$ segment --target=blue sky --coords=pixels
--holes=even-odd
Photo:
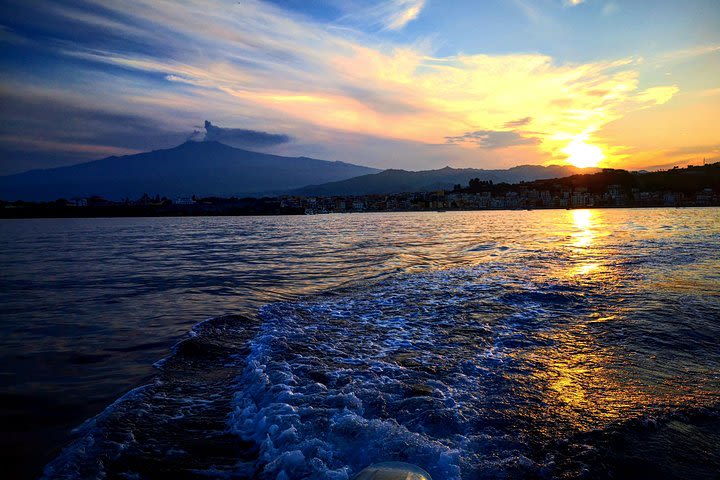
[[[720,156],[720,47],[720,5],[717,0],[665,1],[579,0],[490,0],[486,1],[392,0],[187,1],[7,0],[0,5],[1,78],[0,174],[72,164],[97,158],[173,146],[189,139],[202,140],[206,134],[204,120],[213,122],[213,136],[236,146],[281,154],[343,160],[382,168],[503,167],[527,163],[595,164],[635,168],[699,162]]]

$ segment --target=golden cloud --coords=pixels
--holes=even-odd
[[[296,18],[260,2],[248,1],[238,10],[234,2],[221,1],[172,3],[140,0],[128,11],[151,24],[161,24],[176,32],[176,55],[162,58],[115,52],[65,51],[69,55],[159,74],[185,91],[176,95],[193,95],[223,110],[242,109],[243,115],[290,119],[317,127],[433,144],[471,132],[503,131],[519,119],[525,120],[511,130],[533,141],[540,157],[558,156],[574,139],[599,146],[608,156],[613,154],[612,146],[599,143],[594,133],[629,112],[668,102],[679,91],[677,86],[656,86],[639,91],[638,59],[559,64],[547,55],[531,54],[433,56],[431,49],[422,47],[376,45],[364,38],[343,35],[342,31],[329,30],[304,18]],[[411,0],[397,2],[402,8],[396,22],[401,26],[417,16],[424,2]],[[209,58],[203,51],[214,52]]]

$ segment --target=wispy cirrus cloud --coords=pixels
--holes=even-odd
[[[447,144],[460,144],[467,143],[474,144],[481,148],[490,149],[494,149],[510,147],[521,145],[530,145],[538,143],[538,140],[534,138],[527,138],[513,131],[503,131],[481,130],[479,131],[467,132],[459,136],[451,136],[445,138]]]
[[[354,6],[338,21],[343,24],[356,25],[366,25],[383,30],[399,30],[403,28],[412,21],[418,18],[425,6],[426,0],[382,0],[361,7]]]
[[[536,159],[545,160],[557,154],[569,140],[580,134],[591,135],[631,111],[666,102],[678,92],[673,84],[641,89],[637,60],[630,58],[588,62],[559,62],[550,56],[537,53],[435,55],[431,47],[380,41],[359,32],[347,33],[257,0],[184,0],[135,0],[127,4],[85,0],[82,7],[37,0],[38,8],[51,10],[58,28],[70,28],[83,32],[82,40],[69,35],[47,46],[54,54],[82,65],[64,79],[82,77],[82,87],[110,105],[114,111],[144,115],[191,129],[203,115],[226,125],[242,125],[251,131],[284,131],[298,142],[269,142],[276,148],[303,148],[303,144],[334,143],[336,138],[355,139],[344,143],[345,152],[373,152],[372,158],[378,158],[367,138],[418,145],[443,144],[444,153],[457,152],[469,161],[483,157],[477,150],[531,148]],[[398,0],[374,6],[370,17],[383,29],[401,29],[420,14],[425,4],[419,0]],[[79,87],[74,79],[58,87],[76,91]],[[90,72],[102,72],[102,78],[92,82]],[[344,150],[331,145],[327,150],[336,153]],[[130,38],[131,42],[117,43],[119,37]]]
[[[509,121],[504,124],[504,127],[511,129],[520,127],[525,126],[531,123],[533,119],[531,118],[533,117],[525,117],[518,119]]]
[[[394,0],[392,3],[393,11],[388,17],[386,24],[388,29],[393,30],[401,29],[410,22],[418,17],[425,4],[425,0]]]
[[[720,54],[720,45],[698,45],[689,48],[685,48],[662,53],[656,59],[657,62],[667,62],[686,61],[692,58],[715,54]]]

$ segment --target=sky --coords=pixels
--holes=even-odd
[[[720,2],[713,0],[277,0],[4,0],[0,5],[0,171],[1,175],[174,146],[188,140],[216,140],[238,147],[270,153],[345,161],[381,168],[427,169],[445,167],[505,168],[522,164],[566,164],[645,170],[720,160]]]

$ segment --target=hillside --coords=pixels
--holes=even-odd
[[[467,185],[470,179],[477,178],[483,181],[492,181],[496,183],[514,183],[567,176],[584,172],[589,170],[593,173],[596,169],[581,169],[570,166],[549,166],[523,165],[504,170],[466,169],[457,169],[446,167],[442,169],[421,171],[389,170],[340,181],[322,184],[311,185],[291,192],[298,195],[320,195],[324,196],[345,195],[391,194],[395,193],[429,191],[444,189],[452,189],[454,185]]]
[[[112,157],[66,167],[32,171],[0,178],[0,200],[53,200],[59,198],[86,197],[96,195],[111,199],[136,198],[145,193],[169,196],[212,195],[224,196],[275,193],[304,186],[312,183],[337,181],[377,172],[377,169],[340,162],[335,162],[302,157],[292,158],[266,154],[234,148],[218,142],[187,142],[174,148],[118,157]]]
[[[695,193],[706,188],[720,191],[720,162],[701,166],[689,166],[685,168],[674,168],[669,170],[639,173],[618,169],[607,169],[591,174],[581,174],[560,178],[536,181],[526,186],[541,189],[546,189],[561,186],[574,189],[580,187],[586,188],[588,192],[595,193],[604,192],[610,185],[615,185],[624,190],[636,189],[640,191],[654,192],[669,191],[685,193]]]

